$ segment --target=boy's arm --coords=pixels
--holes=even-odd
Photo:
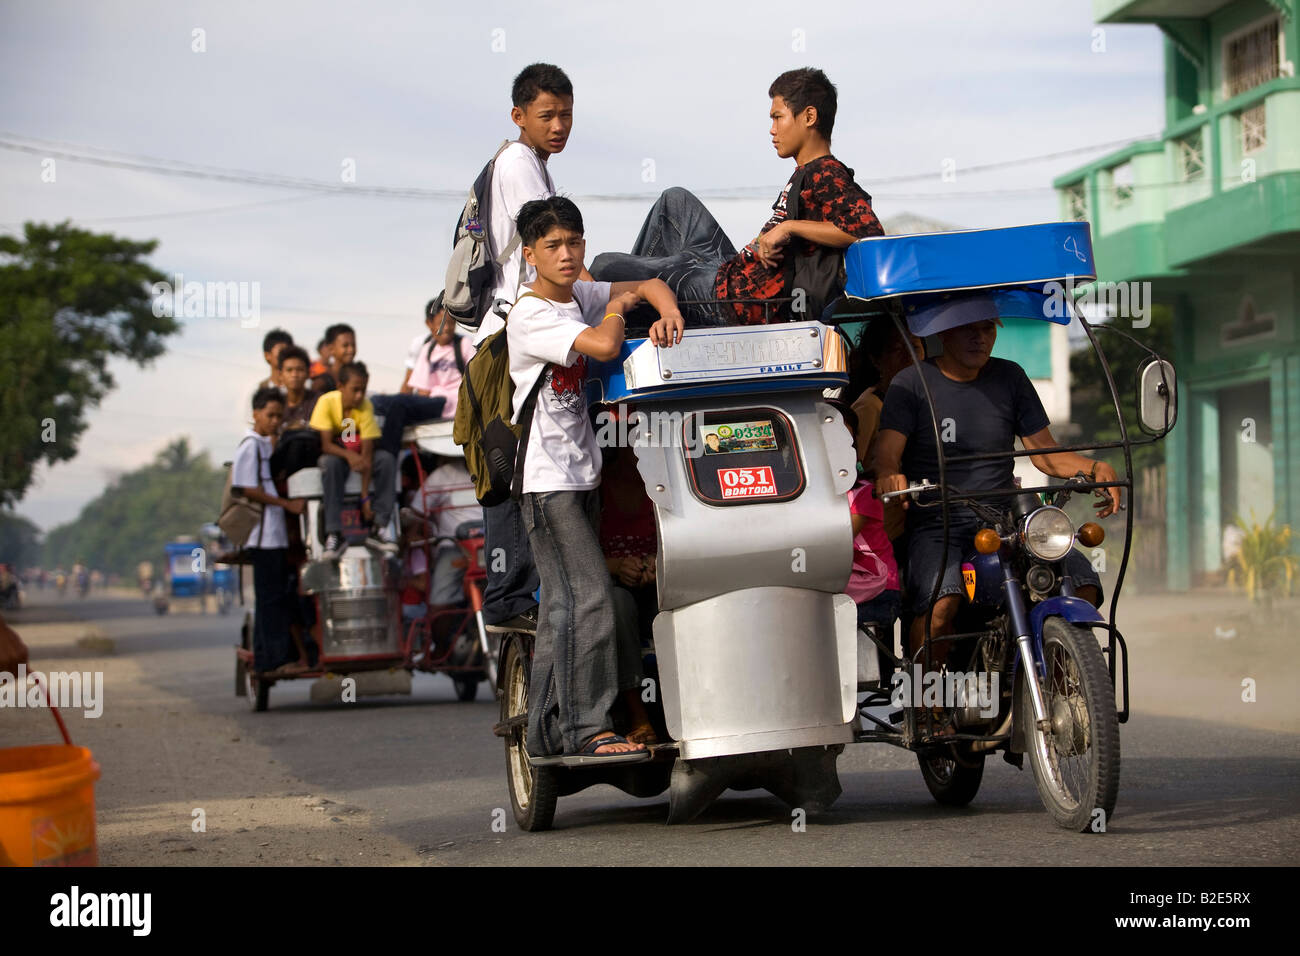
[[[577,335],[572,344],[571,349],[584,355],[602,361],[612,361],[618,358],[625,337],[624,332],[625,321],[618,312],[608,312],[599,327],[586,328]]]
[[[269,494],[260,488],[232,486],[232,488],[237,487],[241,494],[249,500],[265,505],[278,506],[293,514],[301,514],[305,508],[306,501],[299,499],[288,499]]]
[[[681,341],[684,325],[675,295],[662,279],[654,278],[642,281],[611,282],[610,292],[611,296],[608,311],[623,314],[644,300],[659,313],[660,319],[650,328],[650,339],[654,345],[669,347]]]

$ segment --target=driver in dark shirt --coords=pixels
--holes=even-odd
[[[909,479],[939,481],[935,437],[920,377],[923,373],[932,396],[946,456],[1013,450],[1016,436],[1027,450],[1056,446],[1042,402],[1025,372],[1016,362],[991,357],[999,325],[996,303],[988,296],[974,295],[946,302],[918,313],[913,330],[921,335],[940,334],[943,354],[897,373],[886,394],[877,439],[878,494],[906,489]],[[981,524],[969,510],[958,507],[951,512],[949,546],[944,554],[941,508],[909,507],[906,497],[902,503],[907,512],[907,585],[912,594],[911,650],[914,655],[924,640],[926,616],[929,612],[932,637],[951,634],[963,591],[959,566]],[[1014,479],[1011,458],[948,464],[945,477],[949,485],[968,492],[1012,487]],[[1111,465],[1070,452],[1030,456],[1035,467],[1046,474],[1063,479],[1081,472],[1098,481],[1116,481],[1117,475]],[[1101,603],[1101,581],[1083,554],[1072,549],[1064,564],[1075,582],[1075,593],[1097,607]],[[1098,491],[1097,516],[1103,518],[1120,510],[1119,488]],[[932,647],[933,666],[943,666],[949,644],[941,641]],[[934,608],[928,608],[936,575],[943,576]]]

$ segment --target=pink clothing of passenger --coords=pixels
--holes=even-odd
[[[458,337],[447,345],[438,345],[431,341],[425,343],[419,352],[408,383],[409,387],[434,397],[443,396],[446,400],[442,416],[445,420],[454,418],[462,377],[456,363],[456,347],[460,348],[463,363],[467,364],[476,351],[467,339]]]
[[[871,600],[886,590],[899,590],[898,570],[891,543],[884,527],[883,503],[873,495],[873,483],[861,477],[848,493],[851,514],[863,516],[866,520],[860,532],[855,536],[853,566],[846,592],[857,604]]]

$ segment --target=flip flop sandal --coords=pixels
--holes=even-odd
[[[629,752],[616,752],[601,754],[594,752],[600,747],[609,744],[628,743],[625,737],[614,734],[590,739],[578,754],[566,755],[561,758],[561,765],[568,767],[575,767],[639,762],[649,760],[651,755],[648,749]]]

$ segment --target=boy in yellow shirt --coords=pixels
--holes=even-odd
[[[321,395],[313,411],[309,424],[321,434],[322,455],[319,460],[323,481],[326,537],[323,557],[335,559],[346,549],[342,533],[342,502],[349,471],[356,471],[361,475],[362,516],[372,523],[372,533],[367,539],[367,545],[391,552],[397,551],[397,537],[391,525],[395,494],[396,463],[393,454],[375,446],[381,435],[370,401],[365,398],[369,372],[363,363],[351,362],[338,369],[339,389]]]

